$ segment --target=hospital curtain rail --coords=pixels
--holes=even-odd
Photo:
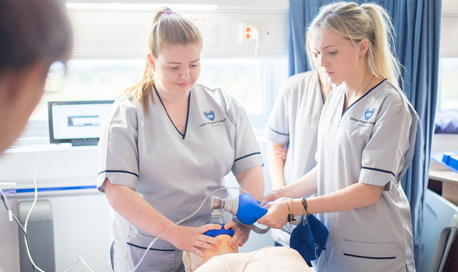
[[[415,260],[417,264],[420,251],[424,196],[428,181],[431,148],[435,117],[438,87],[439,48],[442,4],[442,0],[384,0],[362,1],[355,0],[356,3],[374,2],[384,7],[392,19],[395,32],[396,55],[403,66],[403,80],[401,84],[405,93],[419,115],[419,123],[416,140],[415,153],[412,164],[401,182],[403,188],[410,202],[414,239]],[[291,76],[311,69],[304,50],[305,39],[304,35],[306,28],[318,13],[321,6],[336,2],[335,0],[290,0],[289,14],[288,47],[289,75]]]

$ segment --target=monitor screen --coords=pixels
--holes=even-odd
[[[48,101],[48,116],[50,143],[72,143],[72,145],[97,145],[99,139],[101,126],[108,110],[114,101],[112,100],[105,100],[101,101]]]

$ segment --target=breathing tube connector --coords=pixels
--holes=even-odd
[[[258,233],[266,233],[270,228],[261,229],[253,225],[257,220],[259,218],[263,216],[267,213],[267,209],[263,208],[258,201],[255,200],[252,195],[248,193],[244,193],[236,197],[228,197],[223,199],[220,197],[213,195],[210,198],[210,208],[214,210],[217,209],[222,209],[230,213],[236,217],[235,222],[244,224],[250,227],[254,231]]]

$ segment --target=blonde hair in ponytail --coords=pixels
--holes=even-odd
[[[329,5],[323,6],[317,16],[312,22],[307,31],[307,39],[311,38],[311,34],[315,29],[323,27],[327,29],[332,30],[355,43],[365,39],[368,41],[367,61],[369,67],[374,75],[382,79],[386,78],[395,86],[399,88],[399,80],[401,76],[401,65],[392,52],[395,52],[394,47],[389,44],[393,39],[393,27],[390,19],[384,8],[376,4],[369,3],[358,6],[356,3],[338,2]],[[311,60],[310,50],[306,51]]]
[[[154,17],[153,23],[151,29],[148,39],[149,43],[148,49],[150,54],[155,58],[157,58],[164,47],[175,45],[182,45],[197,44],[202,47],[202,38],[200,32],[193,22],[179,15],[166,7],[157,12]],[[152,94],[154,82],[154,75],[147,59],[146,62],[142,79],[124,91],[127,94],[134,93],[134,103],[141,103],[146,114],[148,114],[148,99],[150,96],[154,104],[154,99]]]

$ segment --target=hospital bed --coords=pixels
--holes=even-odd
[[[443,272],[453,243],[457,235],[458,221],[458,207],[451,203],[441,196],[428,189],[425,192],[424,208],[423,213],[423,223],[422,238],[419,261],[417,268],[417,272]]]

